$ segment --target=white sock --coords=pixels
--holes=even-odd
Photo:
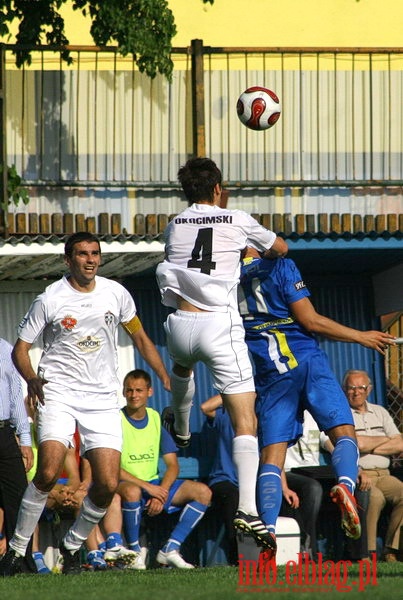
[[[69,550],[78,550],[88,537],[94,527],[103,517],[108,509],[98,507],[94,504],[93,504],[88,495],[84,498],[78,517],[66,534],[63,540],[64,546]]]
[[[233,451],[233,460],[238,472],[239,496],[239,503],[238,508],[248,514],[257,515],[256,498],[256,485],[259,462],[258,444],[256,437],[249,435],[241,435],[234,438],[232,447]]]
[[[27,487],[20,505],[16,527],[12,538],[9,545],[14,550],[21,556],[25,556],[27,546],[46,504],[48,496],[48,492],[43,492],[37,489],[31,481]]]
[[[174,426],[176,434],[185,436],[189,435],[189,429],[190,414],[193,402],[193,398],[195,391],[194,377],[193,374],[187,378],[180,377],[173,373],[172,372],[171,377],[172,407],[174,412],[175,420]]]

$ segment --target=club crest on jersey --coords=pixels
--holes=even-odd
[[[65,330],[70,331],[76,326],[77,322],[75,318],[70,315],[67,315],[62,319],[61,324],[62,326]]]
[[[111,326],[113,323],[114,318],[113,313],[112,314],[109,310],[107,313],[106,311],[104,318],[105,318],[105,322],[107,326]]]
[[[86,353],[88,353],[96,351],[100,349],[101,345],[101,340],[98,338],[94,336],[87,336],[77,342],[77,347],[78,345],[79,349]]]
[[[302,289],[306,287],[304,281],[300,280],[302,281],[299,281],[294,284],[295,288],[297,291]]]

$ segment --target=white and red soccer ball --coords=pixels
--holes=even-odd
[[[277,96],[273,91],[261,86],[255,86],[247,89],[239,96],[236,108],[239,119],[245,126],[253,130],[265,130],[271,128],[279,119],[281,112],[281,108],[279,100]]]

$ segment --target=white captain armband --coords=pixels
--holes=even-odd
[[[135,316],[128,322],[126,322],[122,323],[122,326],[129,335],[135,334],[136,333],[142,328],[142,324],[140,320],[137,316]]]

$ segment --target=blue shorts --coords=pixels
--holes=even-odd
[[[322,350],[318,349],[310,355],[309,360],[300,363],[295,368],[283,373],[271,373],[268,384],[263,381],[256,382],[257,397],[256,410],[258,421],[258,434],[260,448],[276,443],[285,442],[292,446],[302,434],[303,412],[305,408],[311,413],[321,431],[326,431],[340,425],[347,424],[354,425],[352,413],[346,397],[329,365],[326,354]]]
[[[175,512],[179,510],[182,510],[183,506],[178,507],[172,504],[172,500],[175,494],[184,482],[185,480],[176,479],[170,487],[167,500],[164,505],[164,511],[170,514]],[[142,493],[142,498],[141,503],[143,508],[148,500],[152,497],[148,493],[143,490]],[[155,485],[161,485],[161,479],[156,479],[148,482]]]

